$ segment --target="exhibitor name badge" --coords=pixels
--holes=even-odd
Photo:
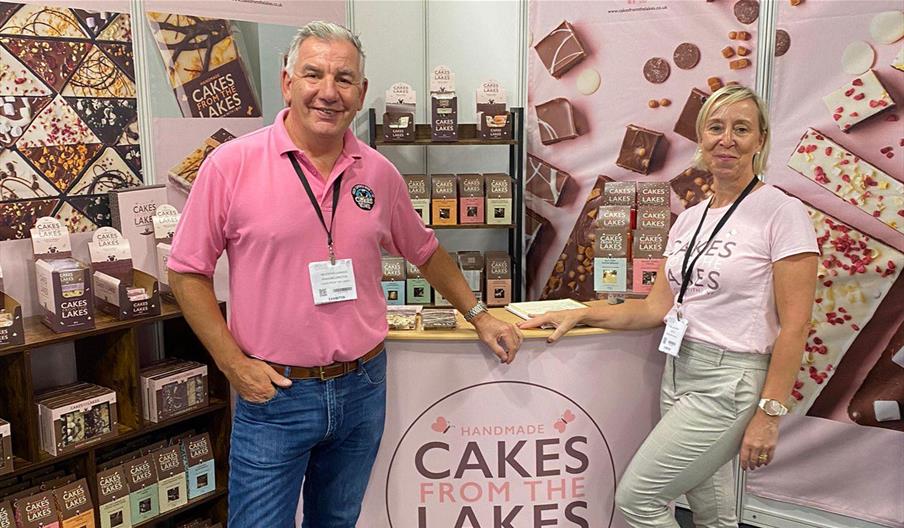
[[[611,451],[602,430],[580,405],[565,394],[537,384],[516,381],[483,383],[455,391],[426,408],[410,426],[396,446],[386,476],[386,509],[390,528],[538,528],[548,526],[596,528],[611,526],[614,512],[615,473]]]

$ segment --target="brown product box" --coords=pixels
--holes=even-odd
[[[604,186],[603,195],[603,205],[617,205],[635,207],[635,199],[636,191],[635,182],[630,181],[626,182],[606,182]]]
[[[101,528],[127,528],[132,526],[131,519],[131,511],[129,497],[128,479],[123,466],[117,466],[101,471],[97,474],[98,508]]]
[[[54,490],[73,483],[77,480],[74,474],[67,474],[62,476],[56,477],[41,483],[42,490]],[[61,473],[66,471],[64,470],[60,470]]]
[[[458,208],[457,191],[457,177],[453,174],[435,174],[431,176],[432,194],[431,198],[432,220],[432,225],[457,225],[458,221],[457,212]]]
[[[628,261],[630,257],[629,229],[615,229],[600,229],[596,231],[593,251],[594,255],[593,269],[594,283],[594,291],[599,292],[624,292],[628,290]]]
[[[631,207],[624,205],[605,205],[599,207],[596,223],[599,228],[606,229],[614,229],[631,230]]]
[[[10,296],[0,290],[0,297],[2,297],[2,306],[0,306],[0,347],[11,345],[19,345],[24,344],[25,340],[24,329],[24,322],[22,316],[22,309],[20,303]]]
[[[483,295],[483,291],[485,284],[485,272],[483,255],[478,251],[460,251],[457,255],[460,268],[464,277],[475,296],[479,301],[484,299]]]
[[[669,207],[670,203],[671,189],[668,182],[637,182],[636,187],[637,206],[662,206]]]
[[[668,230],[670,226],[671,218],[671,212],[668,206],[641,206],[637,208],[637,230],[663,229]]]
[[[458,181],[459,203],[459,216],[461,224],[485,224],[485,219],[484,177],[480,174],[458,174]]]
[[[431,140],[436,141],[456,141],[458,137],[458,118],[457,107],[458,103],[454,83],[455,75],[447,66],[437,66],[432,72],[430,89],[431,95]]]
[[[491,173],[484,175],[485,182],[486,202],[486,223],[493,225],[512,225],[513,197],[513,182],[509,175],[504,173]]]
[[[141,389],[144,396],[142,410],[145,419],[156,423],[199,408],[206,407],[209,403],[208,370],[207,365],[192,361],[180,360],[161,369],[155,373],[143,371],[141,375]]]
[[[416,93],[407,83],[400,82],[394,84],[386,91],[385,98],[386,104],[382,122],[383,140],[390,142],[409,142],[414,141],[415,137]]]
[[[60,515],[60,528],[95,528],[95,522],[94,509],[90,492],[86,479],[81,479],[75,482],[56,489],[52,492]]]
[[[506,92],[496,80],[487,80],[482,83],[476,94],[477,126],[479,138],[486,140],[511,140],[513,127],[512,118],[507,108],[507,97]]]
[[[408,304],[421,305],[428,305],[432,303],[432,295],[433,289],[429,282],[424,278],[418,267],[409,262],[406,262],[406,301]]]
[[[18,528],[60,528],[59,519],[59,515],[56,509],[52,492],[48,491],[43,491],[36,494],[17,500],[14,504]]]
[[[402,175],[406,183],[411,201],[413,206],[425,225],[430,225],[431,221],[430,216],[430,210],[431,188],[427,175],[421,174]]]
[[[510,304],[512,300],[512,281],[511,258],[506,252],[502,252],[490,251],[485,254],[486,272],[486,305],[492,307],[501,307]]]
[[[181,444],[182,453],[186,468],[188,488],[188,496],[190,500],[216,490],[216,470],[211,440],[208,433],[203,433],[184,440]]]
[[[381,286],[383,290],[385,300],[388,305],[404,305],[406,289],[405,262],[402,257],[381,257],[382,274]]]
[[[633,259],[661,259],[666,248],[668,237],[668,229],[638,229],[635,234],[632,253]]]
[[[13,470],[13,464],[11,440],[11,427],[10,423],[0,419],[0,475],[11,473]]]
[[[132,524],[139,524],[155,517],[159,514],[158,480],[155,465],[150,456],[141,456],[123,465],[127,478],[129,490],[129,499],[132,518]]]
[[[42,322],[55,332],[65,332],[95,328],[94,308],[94,297],[90,272],[86,266],[71,257],[71,247],[68,229],[57,219],[52,217],[39,218],[31,232],[39,303],[41,306]]]
[[[152,452],[151,457],[154,462],[158,477],[158,488],[160,513],[164,513],[186,505],[188,496],[184,460],[183,460],[180,446],[169,446]]]
[[[82,445],[97,442],[115,436],[118,431],[118,413],[115,390],[90,384],[88,387],[72,391],[71,393],[47,399],[36,399],[42,449],[49,454],[56,456],[77,449]]]
[[[0,528],[16,528],[15,515],[10,502],[6,500],[2,500],[0,503]]]
[[[122,233],[111,227],[100,227],[94,234],[88,246],[91,257],[91,270],[94,281],[95,303],[100,310],[115,316],[118,320],[126,320],[149,315],[159,315],[161,310],[158,281],[152,276],[133,268],[129,241],[123,238]]]

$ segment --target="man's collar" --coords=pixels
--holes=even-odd
[[[281,154],[292,152],[304,152],[296,146],[290,137],[286,128],[285,121],[290,108],[283,108],[277,115],[274,121],[274,134],[273,136],[277,150]],[[355,159],[360,159],[362,156],[359,143],[356,137],[350,128],[344,132],[342,155]]]

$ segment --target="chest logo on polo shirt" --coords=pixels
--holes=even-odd
[[[361,184],[355,184],[351,190],[352,197],[353,197],[356,204],[360,209],[369,211],[373,209],[375,202],[375,196],[373,191],[368,186]]]

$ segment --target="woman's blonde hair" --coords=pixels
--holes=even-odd
[[[767,108],[765,103],[750,89],[744,86],[735,84],[724,86],[708,97],[697,116],[696,125],[696,133],[698,138],[698,146],[693,157],[693,166],[700,169],[706,169],[702,161],[702,152],[699,142],[703,135],[704,126],[710,115],[720,108],[745,100],[752,99],[758,108],[759,131],[763,139],[763,145],[759,152],[753,156],[753,171],[755,175],[761,175],[765,169],[769,151],[770,139]]]

